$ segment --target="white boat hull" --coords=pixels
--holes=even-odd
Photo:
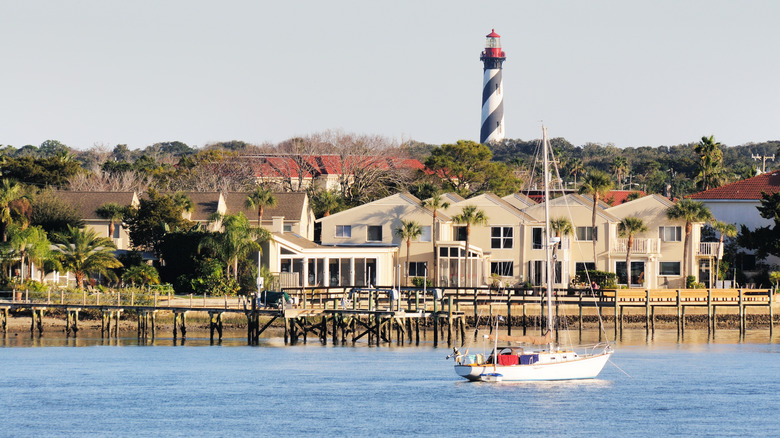
[[[472,381],[484,380],[479,376],[497,372],[503,376],[502,381],[543,381],[562,380],[591,379],[597,377],[612,354],[612,350],[603,353],[587,356],[581,356],[573,360],[547,363],[538,363],[527,365],[501,365],[483,364],[455,365],[455,370],[458,375]]]

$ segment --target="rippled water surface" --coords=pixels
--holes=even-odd
[[[38,341],[6,339],[0,352],[0,436],[236,436],[393,436],[416,435],[448,436],[702,436],[772,436],[780,429],[780,345],[764,332],[743,339],[729,333],[708,342],[705,330],[703,341],[692,334],[681,342],[674,336],[659,335],[647,341],[642,331],[619,341],[616,354],[597,380],[541,383],[469,383],[456,378],[446,348],[414,347],[323,346],[317,343],[285,347],[276,339],[257,347],[246,347],[239,339],[216,347],[195,341],[183,347],[161,341],[151,346],[139,346],[131,338],[114,345],[101,345],[101,340],[80,340],[75,346],[62,339]]]

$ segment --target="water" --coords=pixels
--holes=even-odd
[[[0,345],[29,345],[0,349],[0,434],[6,436],[236,436],[243,433],[252,436],[499,436],[512,435],[541,436],[761,436],[774,435],[780,427],[777,410],[780,405],[780,346],[763,333],[741,344],[738,335],[725,334],[720,341],[705,343],[686,341],[678,344],[672,335],[644,341],[644,330],[619,344],[612,361],[624,371],[608,364],[598,380],[567,382],[505,383],[470,383],[455,377],[447,348],[413,347],[323,346],[316,344],[283,347],[278,339],[259,347],[244,347],[239,339],[216,347],[196,340],[183,347],[162,341],[155,346],[139,346],[129,339],[116,346],[99,345],[101,340],[80,340],[79,347],[67,346],[62,338],[42,342],[0,340]]]

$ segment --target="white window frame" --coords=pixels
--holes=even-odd
[[[584,230],[583,231],[587,238],[587,232],[590,228],[591,232],[591,236],[595,235],[595,241],[598,241],[598,226],[594,228],[595,227],[589,226],[576,226],[575,229],[575,240],[580,241],[586,242],[594,240],[593,238],[580,239],[580,230]]]
[[[659,226],[659,236],[662,242],[681,242],[683,237],[682,234],[682,226]],[[674,239],[666,239],[666,230],[676,229]]]
[[[415,239],[415,241],[420,242],[431,242],[432,240],[432,227],[430,226],[421,226],[421,232],[420,236]]]
[[[677,277],[682,275],[682,263],[679,261],[659,261],[658,264],[658,275],[662,277]],[[661,264],[663,264],[664,263],[676,263],[678,267],[678,273],[676,274],[666,274],[662,273]]]
[[[383,226],[381,225],[367,225],[366,228],[366,242],[382,242],[384,238]],[[379,228],[379,233],[380,235],[378,240],[374,239],[375,240],[370,239],[370,230],[373,228]]]
[[[335,236],[337,238],[351,238],[351,230],[352,226],[350,225],[336,225],[336,229]]]
[[[514,249],[514,226],[491,226],[491,249]],[[494,238],[493,233],[497,228],[499,231],[499,236]],[[509,236],[506,238],[504,234],[505,230],[509,230]],[[509,244],[507,247],[505,244],[505,240],[509,239]],[[499,245],[494,247],[494,241],[498,241]]]

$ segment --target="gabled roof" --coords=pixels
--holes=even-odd
[[[263,209],[263,221],[271,221],[274,216],[283,216],[285,221],[300,221],[305,213],[304,208],[306,202],[307,196],[305,192],[282,192],[273,194],[277,201],[276,207],[267,207]],[[236,214],[241,211],[250,221],[257,221],[257,210],[253,208],[248,208],[244,205],[250,192],[227,192],[223,194],[226,206],[226,214]]]
[[[220,192],[182,192],[194,203],[194,208],[190,216],[190,220],[197,221],[207,221],[211,219],[214,213],[219,212]]]
[[[780,191],[780,171],[769,172],[750,178],[694,194],[688,197],[692,199],[703,200],[762,200],[761,193],[773,194]]]
[[[67,191],[55,191],[55,196],[65,203],[75,208],[83,220],[105,220],[96,214],[96,210],[103,205],[108,203],[112,203],[124,206],[137,206],[138,198],[135,192],[113,192]]]
[[[521,209],[537,204],[537,202],[529,197],[521,193],[515,193],[502,198],[517,208]]]
[[[492,204],[505,210],[525,221],[534,221],[534,218],[513,205],[505,200],[491,193],[483,193],[483,194],[464,200],[450,207],[450,211],[454,208],[459,210],[468,205],[478,205],[487,203]]]
[[[320,222],[324,220],[332,220],[333,218],[337,218],[343,215],[352,214],[357,210],[368,209],[377,210],[382,208],[382,206],[390,206],[404,204],[416,207],[421,211],[426,213],[432,216],[432,211],[421,206],[421,201],[416,197],[408,193],[397,193],[386,197],[336,213],[317,219],[316,222]],[[445,221],[449,219],[446,215],[442,215],[441,210],[437,210],[437,216]]]
[[[452,192],[448,192],[441,195],[441,197],[448,201],[451,204],[457,203],[462,201],[466,199],[456,193]]]
[[[649,195],[608,208],[606,211],[618,217],[623,217],[628,212],[636,211],[634,209],[643,204],[657,203],[661,208],[669,208],[675,204],[666,197],[656,194]]]
[[[550,206],[580,206],[592,211],[593,207],[593,198],[574,193],[570,193],[550,200]],[[599,201],[599,207],[597,210],[597,215],[608,221],[618,222],[621,220],[607,211],[607,205]],[[540,210],[542,213],[535,216],[536,220],[543,220],[543,211],[540,207],[544,206],[544,202],[524,209],[523,211],[530,215],[529,211],[535,211]]]

